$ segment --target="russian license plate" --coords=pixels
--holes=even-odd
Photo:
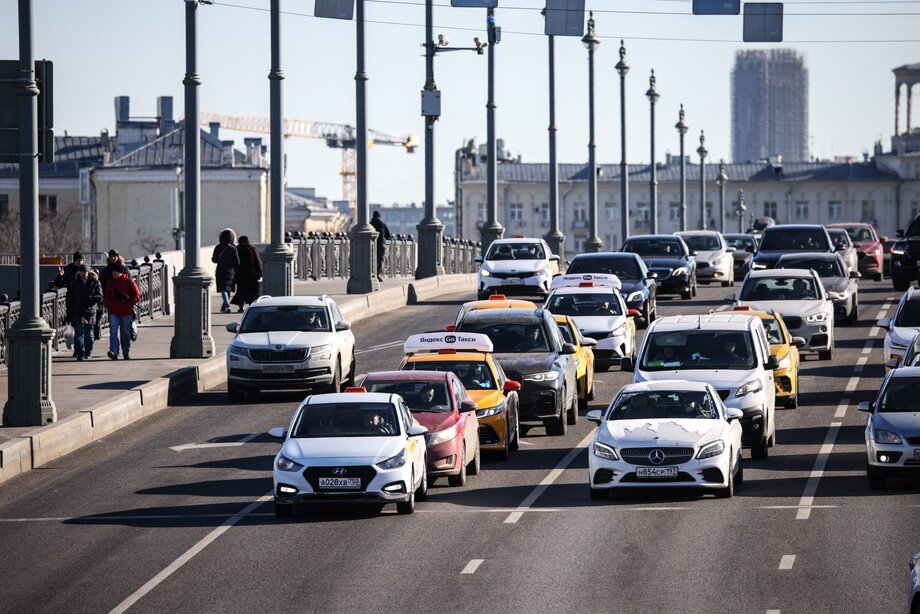
[[[518,278],[511,278],[503,280],[502,285],[512,286],[516,286],[523,285],[523,280]]]
[[[361,487],[361,479],[356,477],[350,478],[326,477],[321,477],[319,480],[319,488],[322,489],[345,490],[359,490]]]
[[[677,477],[678,472],[676,467],[670,466],[672,467],[638,467],[636,473],[638,478],[668,478]]]
[[[262,373],[294,373],[294,365],[286,364],[267,364],[262,366]]]

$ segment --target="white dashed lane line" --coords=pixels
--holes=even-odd
[[[479,567],[484,561],[484,559],[471,559],[467,564],[460,573],[466,575],[471,575],[475,573]]]
[[[810,518],[811,511],[810,507],[813,503],[815,494],[832,450],[838,433],[841,426],[841,422],[833,422],[828,430],[825,440],[816,459],[814,466],[799,503],[803,507],[797,511],[796,520],[806,520]]]
[[[783,555],[779,564],[778,570],[792,570],[796,557],[796,555]]]

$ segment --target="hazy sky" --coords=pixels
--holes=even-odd
[[[676,122],[679,103],[684,102],[694,151],[700,128],[705,129],[712,159],[730,156],[730,71],[737,48],[770,46],[741,44],[742,17],[706,17],[690,15],[690,0],[587,0],[588,7],[596,9],[597,31],[604,39],[597,56],[598,112],[598,161],[619,161],[618,84],[614,69],[620,37],[625,37],[631,69],[627,81],[629,161],[649,161],[647,79],[653,67],[658,78],[658,159],[677,148]],[[157,95],[175,95],[177,116],[182,116],[182,78],[184,71],[184,12],[182,0],[35,0],[36,55],[55,61],[55,130],[86,136],[114,126],[113,97],[130,95],[132,116],[155,116]],[[815,156],[858,155],[881,137],[887,146],[894,122],[892,67],[920,61],[920,1],[795,0],[785,3],[785,47],[794,47],[805,56],[810,75],[810,132]],[[268,115],[269,25],[268,0],[221,0],[200,10],[201,110],[240,115]],[[354,124],[354,22],[313,19],[313,0],[283,0],[283,64],[286,116]],[[547,161],[547,108],[546,39],[543,35],[542,0],[500,0],[497,23],[505,29],[497,53],[497,126],[509,149],[527,161]],[[424,83],[423,0],[367,0],[369,127],[393,133],[424,133],[418,93]],[[467,52],[438,55],[435,80],[442,91],[443,115],[437,126],[437,198],[453,198],[453,153],[467,138],[485,139],[486,57]],[[557,39],[559,161],[578,162],[587,159],[587,53],[577,38]],[[424,187],[423,149],[409,156],[398,148],[376,147],[370,151],[369,187],[371,203],[421,201]],[[289,185],[317,187],[322,195],[341,197],[340,153],[317,140],[289,140]],[[474,36],[484,37],[485,10],[450,8],[448,0],[435,0],[435,33],[446,33],[454,45],[470,45]],[[16,0],[0,0],[0,58],[17,58]],[[920,88],[915,116],[914,125],[920,124]],[[242,146],[242,133],[224,133],[223,138],[236,138]]]

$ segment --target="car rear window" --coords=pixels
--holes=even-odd
[[[625,242],[623,248],[624,252],[634,253],[640,256],[651,256],[680,257],[684,255],[684,251],[680,241],[676,239],[630,239]]]
[[[474,390],[493,390],[497,388],[488,364],[483,361],[443,362],[426,362],[421,363],[409,362],[405,364],[402,370],[419,370],[445,372],[453,372],[460,380],[467,391]]]
[[[459,331],[470,333],[479,333],[487,335],[492,341],[495,353],[543,353],[551,351],[548,339],[540,321],[523,323],[515,322],[486,323],[482,322],[463,323]]]
[[[801,228],[771,227],[765,230],[761,240],[760,249],[764,251],[829,251],[830,247],[826,232],[821,228]]]
[[[401,396],[411,411],[425,412],[448,413],[452,411],[448,395],[447,387],[444,381],[415,381],[397,380],[395,381],[365,381],[364,386],[368,392],[375,392],[395,394]]]
[[[494,261],[503,260],[541,260],[546,257],[541,243],[516,243],[506,244],[493,243],[485,259]]]
[[[552,314],[565,315],[575,317],[587,317],[596,316],[605,317],[622,315],[620,304],[616,296],[611,293],[599,293],[597,294],[565,294],[552,296],[548,301],[546,307]]]
[[[681,236],[691,251],[713,251],[721,249],[721,243],[718,237],[713,235],[694,235],[690,236]]]
[[[842,266],[838,260],[822,259],[808,259],[802,258],[790,259],[782,258],[776,267],[782,269],[813,269],[821,278],[841,277],[845,276]]]

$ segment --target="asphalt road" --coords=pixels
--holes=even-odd
[[[593,503],[588,497],[586,444],[594,426],[583,419],[564,437],[546,437],[543,428],[533,427],[509,462],[488,461],[463,489],[439,482],[413,516],[399,516],[388,507],[379,515],[337,507],[287,521],[276,521],[267,498],[272,489],[271,461],[279,445],[261,433],[288,422],[299,395],[267,394],[251,405],[229,405],[224,392],[209,392],[0,487],[0,545],[4,581],[0,583],[0,611],[84,612],[247,611],[342,612],[428,611],[559,612],[625,609],[638,612],[904,612],[906,562],[920,547],[920,482],[905,481],[882,493],[870,492],[864,473],[863,418],[855,404],[871,398],[882,377],[881,334],[872,324],[897,300],[888,283],[861,284],[861,323],[838,329],[834,361],[809,360],[802,365],[800,408],[778,411],[777,446],[766,461],[752,461],[745,452],[745,481],[731,500],[656,492]],[[396,367],[406,335],[451,323],[463,296],[451,296],[356,325],[359,373]],[[703,289],[693,302],[660,301],[660,314],[698,313],[719,307],[725,289]],[[629,377],[617,370],[601,374],[595,408],[604,406]]]

